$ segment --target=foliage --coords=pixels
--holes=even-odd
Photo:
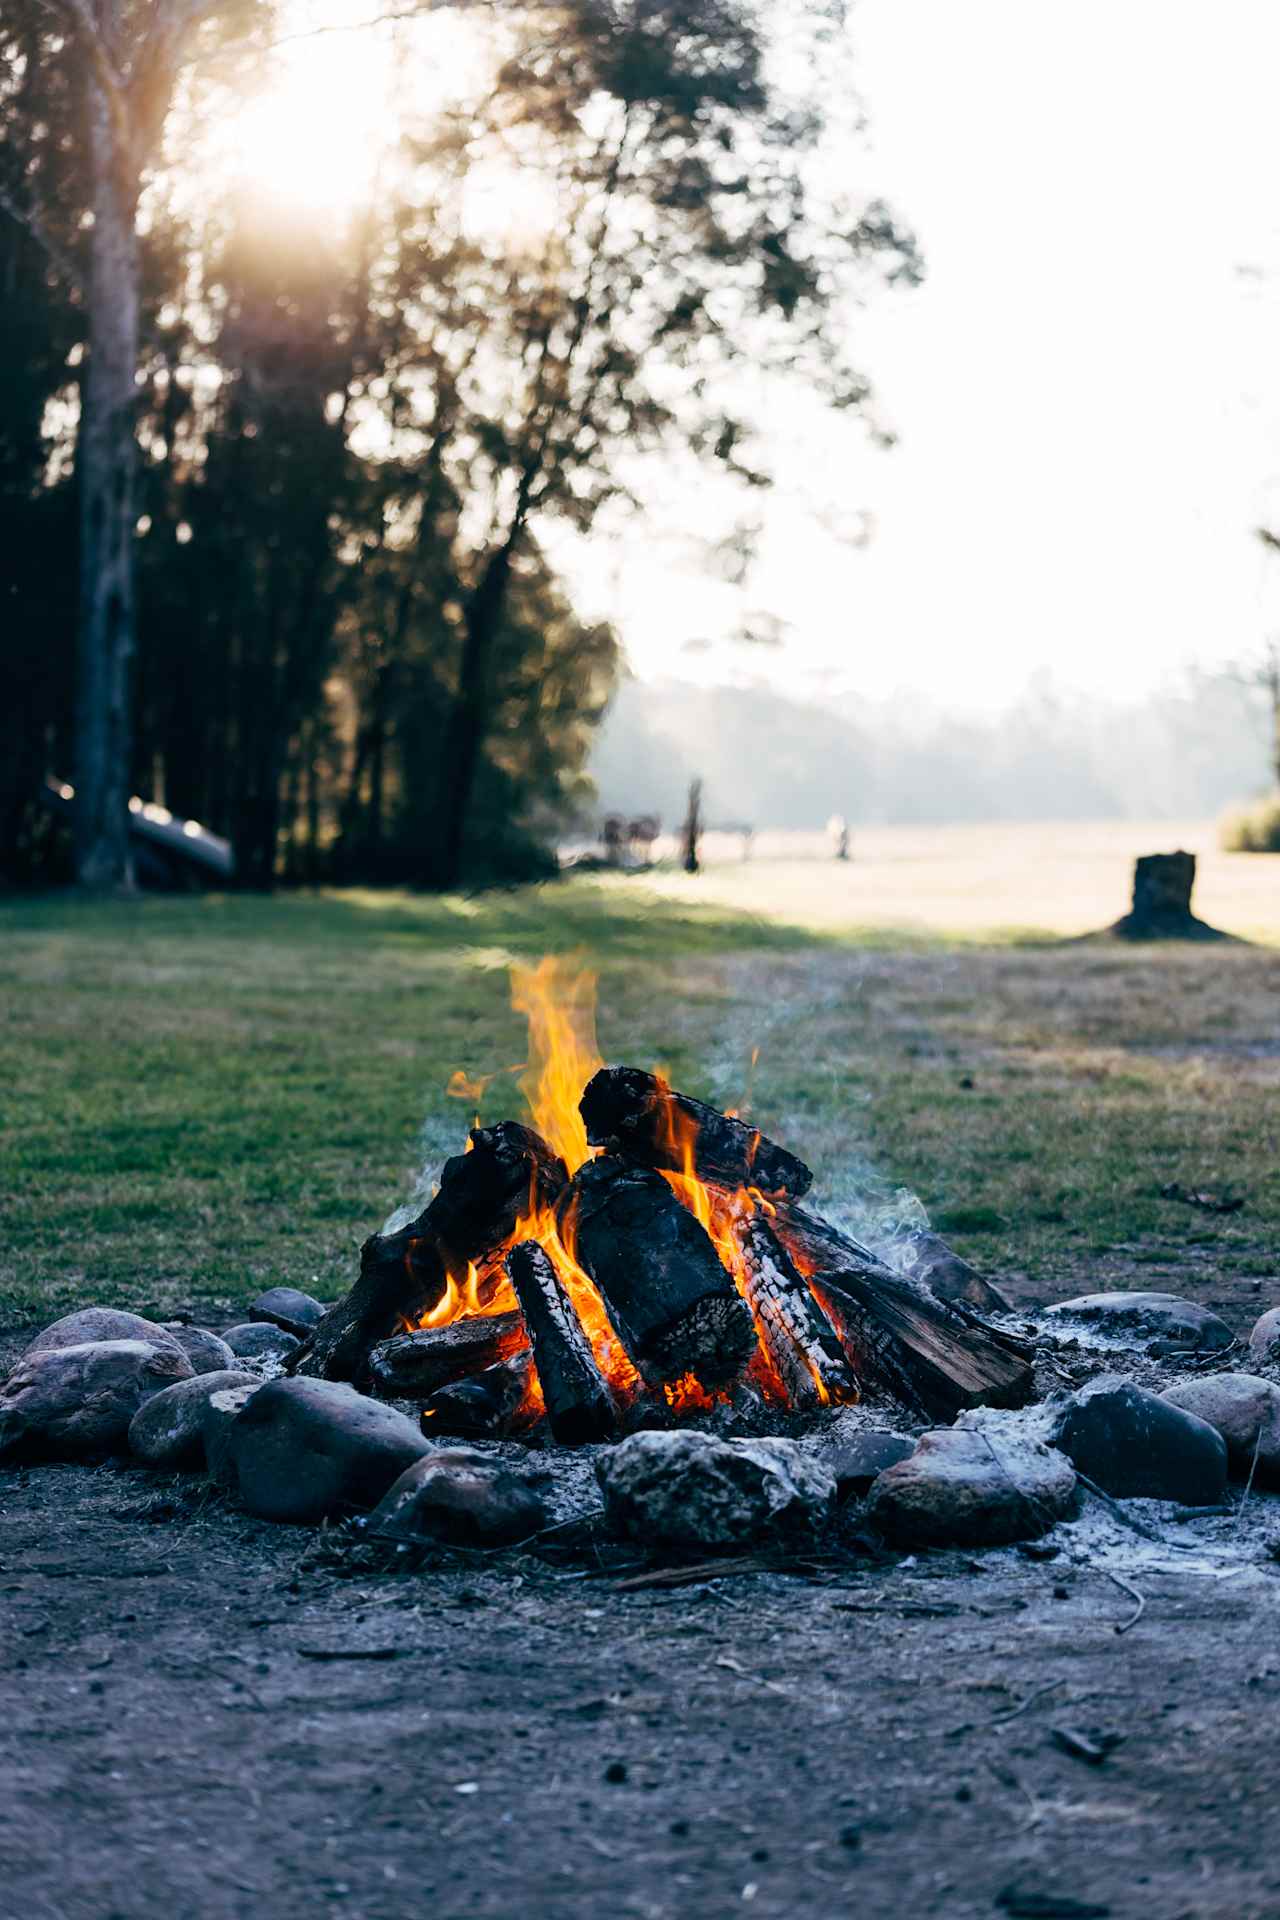
[[[1280,793],[1272,793],[1249,807],[1230,814],[1223,822],[1220,833],[1220,843],[1224,851],[1246,853],[1280,853]]]

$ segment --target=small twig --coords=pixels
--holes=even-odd
[[[747,1670],[733,1656],[722,1656],[717,1658],[714,1664],[718,1667],[724,1668],[766,1689],[789,1698],[789,1689],[779,1683]]]
[[[386,1661],[396,1659],[403,1650],[395,1646],[364,1648],[329,1648],[298,1646],[295,1650],[301,1657],[317,1661],[352,1661],[359,1660]]]
[[[1019,1717],[1026,1712],[1039,1700],[1065,1683],[1064,1679],[1060,1678],[1049,1682],[1034,1691],[1012,1709],[1002,1711],[993,1717],[987,1724],[993,1726],[1007,1723]]]
[[[1146,1603],[1144,1596],[1133,1586],[1121,1576],[1108,1569],[1100,1569],[1106,1577],[1132,1598],[1137,1603],[1134,1613],[1123,1622],[1116,1624],[1114,1630],[1117,1635],[1122,1635],[1135,1626],[1145,1611]]]
[[[1196,1551],[1194,1547],[1187,1543],[1167,1540],[1144,1522],[1126,1513],[1121,1504],[1085,1475],[1077,1469],[1077,1481],[1105,1506],[1120,1523],[1153,1543],[1173,1549],[1187,1551]]]
[[[1233,1535],[1238,1534],[1246,1507],[1249,1500],[1257,1468],[1264,1428],[1264,1423],[1260,1422],[1248,1476],[1233,1528]]]
[[[771,1570],[769,1563],[756,1557],[696,1563],[692,1565],[652,1569],[615,1582],[610,1591],[623,1592],[657,1588],[671,1588]]]

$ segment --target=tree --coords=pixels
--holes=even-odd
[[[4,200],[45,248],[56,269],[78,284],[87,319],[87,362],[81,388],[76,463],[79,504],[79,602],[76,659],[75,776],[75,877],[87,888],[110,888],[129,884],[127,789],[132,739],[132,669],[136,639],[134,545],[137,454],[135,431],[139,353],[140,271],[137,216],[144,175],[155,159],[179,74],[200,28],[217,13],[229,13],[225,0],[20,0],[15,11],[26,36],[25,63],[83,71],[87,210],[91,218],[83,274],[52,235],[50,213],[28,166],[24,187]]]

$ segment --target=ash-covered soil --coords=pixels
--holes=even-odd
[[[200,1483],[123,1465],[30,1467],[0,1477],[0,1909],[28,1920],[164,1920],[175,1914],[280,1920],[331,1912],[372,1920],[635,1916],[647,1920],[723,1920],[723,1916],[1158,1915],[1163,1920],[1273,1920],[1280,1907],[1274,1811],[1280,1797],[1280,1565],[1267,1550],[1280,1525],[1280,1497],[1254,1494],[1245,1513],[1179,1524],[1149,1502],[1127,1505],[1165,1544],[1124,1529],[1096,1505],[1034,1547],[717,1578],[675,1590],[620,1590],[621,1573],[514,1554],[457,1556],[415,1573],[372,1574],[310,1531],[247,1520]],[[1055,1745],[1054,1727],[1123,1738],[1097,1766]]]

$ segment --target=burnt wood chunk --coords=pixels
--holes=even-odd
[[[744,1296],[756,1322],[762,1344],[787,1393],[789,1405],[798,1411],[857,1398],[856,1383],[834,1328],[765,1219],[757,1214],[736,1224],[735,1235],[741,1253]]]
[[[684,1144],[692,1133],[692,1168],[703,1182],[730,1188],[753,1186],[768,1194],[804,1195],[812,1184],[812,1174],[803,1162],[748,1125],[700,1101],[667,1088],[655,1075],[630,1067],[602,1068],[589,1083],[579,1104],[589,1141],[648,1167],[682,1172],[688,1165]]]
[[[446,1162],[437,1193],[416,1220],[393,1233],[372,1235],[362,1246],[360,1276],[346,1296],[329,1309],[291,1365],[292,1372],[367,1385],[372,1347],[409,1328],[443,1299],[450,1273],[461,1282],[469,1263],[480,1263],[509,1243],[529,1209],[550,1207],[569,1179],[564,1163],[536,1133],[516,1122],[471,1131],[471,1150]]]
[[[527,1350],[439,1390],[424,1405],[421,1415],[422,1432],[428,1436],[502,1437],[525,1430],[536,1422],[536,1414],[527,1405],[527,1395],[533,1369],[532,1355]]]
[[[616,1430],[617,1416],[612,1397],[595,1361],[591,1345],[566,1290],[548,1254],[534,1241],[515,1246],[505,1264],[527,1328],[552,1438],[565,1445],[579,1445],[610,1438]]]
[[[911,1274],[925,1283],[939,1299],[968,1306],[984,1314],[1012,1312],[1014,1305],[1001,1288],[957,1254],[939,1236],[926,1229],[909,1232],[905,1249]]]
[[[562,1196],[557,1209],[561,1237],[596,1286],[624,1348],[647,1384],[658,1386],[692,1372],[708,1389],[726,1384],[737,1376],[758,1344],[751,1316],[699,1221],[679,1202],[660,1173],[607,1154],[585,1164]]]
[[[371,1349],[369,1370],[372,1387],[381,1397],[422,1399],[457,1380],[517,1354],[527,1346],[528,1338],[522,1317],[517,1311],[469,1317],[438,1328],[422,1328],[392,1337]]]
[[[939,1300],[922,1281],[893,1272],[821,1217],[789,1204],[779,1205],[773,1224],[778,1236],[811,1286],[860,1380],[883,1388],[932,1419],[952,1421],[960,1411],[979,1405],[1019,1406],[1032,1397],[1032,1347],[992,1325],[964,1304]]]

